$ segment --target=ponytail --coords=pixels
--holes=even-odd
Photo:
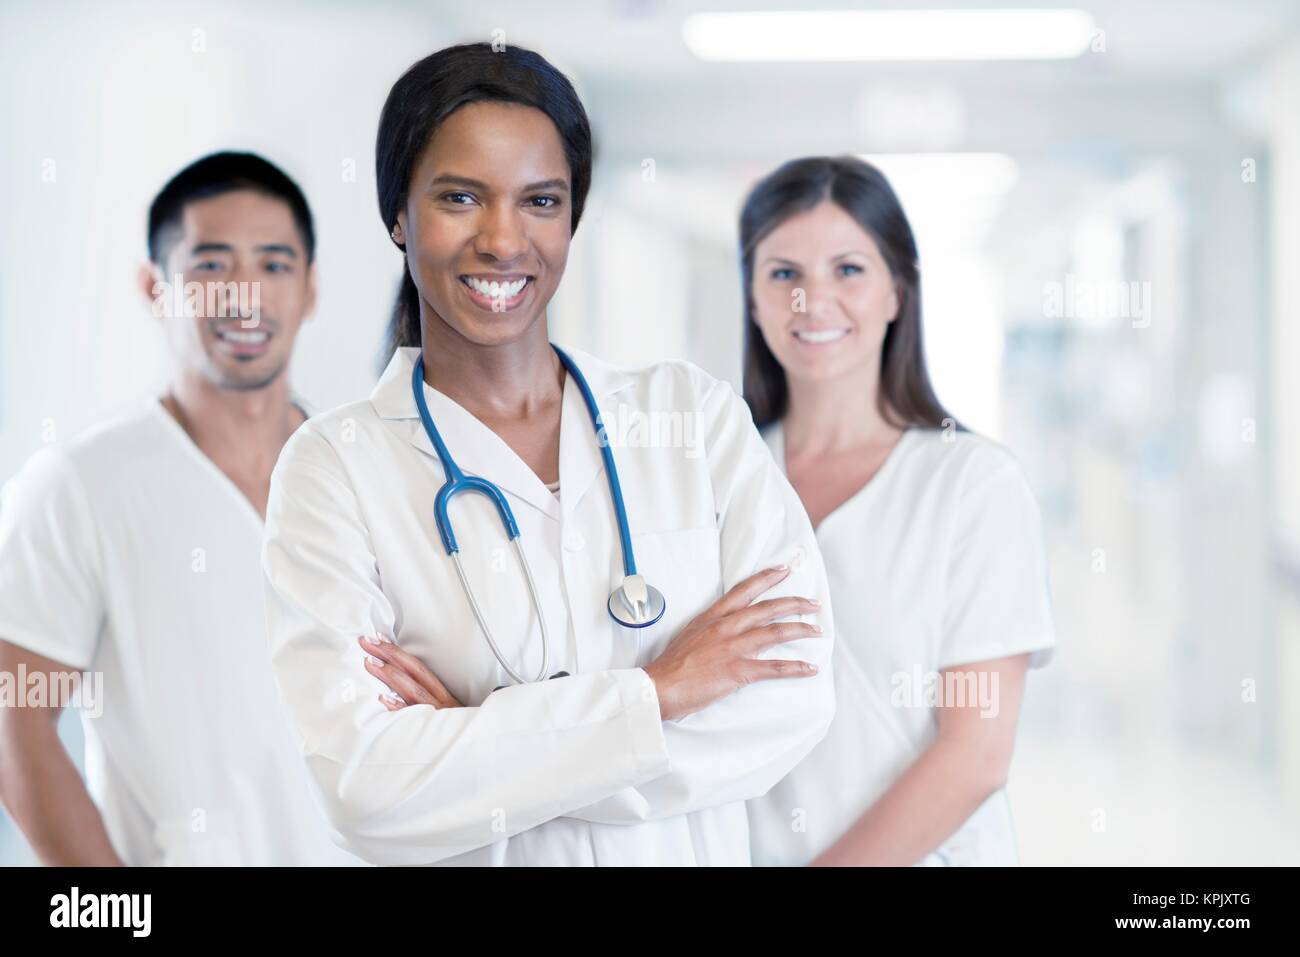
[[[409,267],[403,259],[403,273],[392,309],[385,337],[380,366],[381,372],[388,364],[397,350],[404,347],[418,347],[422,344],[420,320],[419,293],[410,274]]]

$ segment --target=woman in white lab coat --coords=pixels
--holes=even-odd
[[[876,169],[854,157],[801,159],[785,164],[753,188],[741,215],[741,251],[746,304],[745,395],[778,463],[785,470],[810,514],[830,579],[837,630],[834,667],[838,712],[829,733],[806,760],[764,797],[750,802],[754,862],[760,864],[1010,864],[1017,858],[1005,789],[1026,670],[1047,661],[1054,639],[1038,511],[1018,464],[1005,449],[958,426],[933,394],[923,359],[917,249],[905,214],[888,183]]]
[[[625,502],[637,572],[666,598],[658,623],[635,629],[614,622],[606,605],[624,580],[620,534],[600,444],[580,387],[548,342],[546,308],[562,276],[591,176],[591,137],[585,113],[567,79],[536,53],[477,44],[445,49],[415,64],[392,88],[379,123],[377,177],[381,214],[408,267],[392,330],[394,355],[371,396],[310,420],[290,439],[273,475],[264,545],[273,668],[323,807],[341,843],[366,860],[386,864],[747,864],[750,858],[744,800],[764,793],[819,741],[833,717],[830,620],[824,572],[806,516],[733,390],[685,362],[625,370],[569,349],[605,421]],[[463,571],[498,648],[491,649],[435,522],[435,496],[447,479],[421,401],[452,462],[498,486],[514,515],[549,641],[496,504],[482,494],[459,495],[448,509]],[[682,428],[655,435],[643,426],[666,421]]]

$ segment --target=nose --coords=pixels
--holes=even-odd
[[[832,316],[838,308],[836,294],[832,284],[824,283],[818,280],[809,278],[805,283],[806,306],[809,316],[813,318],[826,318]]]
[[[518,258],[526,252],[529,243],[522,214],[513,204],[503,203],[489,209],[481,221],[481,227],[475,242],[475,248],[480,254],[499,261],[508,262]]]

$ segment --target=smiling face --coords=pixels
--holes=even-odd
[[[545,311],[563,275],[571,237],[571,175],[559,133],[542,111],[515,103],[479,102],[460,108],[438,126],[412,174],[405,210],[398,215],[397,240],[406,244],[409,269],[424,303],[423,334],[436,340],[452,336],[486,347],[519,340],[541,319],[543,336]]]
[[[315,305],[315,269],[307,262],[304,243],[287,202],[256,191],[239,189],[185,204],[177,234],[161,267],[148,267],[141,275],[145,293],[152,298],[156,281],[174,285],[180,275],[183,302],[192,303],[194,315],[168,313],[164,320],[170,349],[179,362],[220,388],[244,391],[262,388],[274,381],[287,367],[297,333]]]
[[[899,299],[896,284],[873,238],[847,212],[829,200],[789,218],[756,244],[751,289],[754,319],[774,356],[790,378],[823,381],[879,368],[883,340],[889,323],[899,314]]]

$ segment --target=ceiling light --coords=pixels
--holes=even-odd
[[[1095,26],[1092,15],[1078,9],[962,9],[958,10],[868,10],[704,13],[689,15],[683,23],[683,38],[688,47],[699,59],[717,61],[897,61],[1067,59],[1081,55],[1089,46]]]

